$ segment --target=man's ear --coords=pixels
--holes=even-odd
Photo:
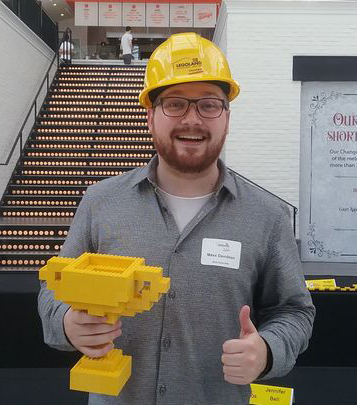
[[[152,132],[153,126],[154,113],[154,109],[150,108],[147,111],[147,120],[149,131]]]

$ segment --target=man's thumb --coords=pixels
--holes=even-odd
[[[240,326],[241,327],[240,334],[239,338],[241,339],[250,334],[258,332],[257,331],[255,327],[250,318],[250,308],[248,305],[244,305],[241,309],[239,316]]]

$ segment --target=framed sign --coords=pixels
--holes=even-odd
[[[304,261],[347,262],[357,262],[357,86],[357,82],[303,82],[301,98],[301,137],[300,220],[301,258]]]

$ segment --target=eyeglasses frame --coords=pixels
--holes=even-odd
[[[184,97],[178,96],[169,96],[165,97],[161,97],[153,103],[153,108],[155,108],[160,105],[161,105],[162,111],[165,116],[172,118],[181,118],[185,116],[189,110],[192,103],[196,105],[195,106],[197,112],[200,117],[207,119],[214,119],[218,118],[222,115],[223,111],[224,110],[228,111],[229,109],[229,104],[227,100],[219,98],[213,97],[206,97],[189,99]],[[180,99],[182,99],[188,101],[188,106],[185,112],[181,115],[174,116],[168,115],[165,112],[163,107],[162,100],[169,99],[169,98]],[[215,117],[208,117],[201,114],[198,108],[197,103],[201,100],[206,100],[204,99],[209,99],[218,100],[222,102],[222,109],[219,115]]]

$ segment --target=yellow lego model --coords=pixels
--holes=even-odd
[[[88,314],[96,316],[106,316],[109,323],[114,324],[120,316],[133,316],[151,308],[170,287],[170,279],[162,276],[162,267],[145,266],[145,259],[141,258],[118,256],[103,254],[85,253],[76,259],[59,257],[51,257],[45,266],[40,269],[39,278],[47,282],[47,288],[54,291],[54,298],[70,305],[77,310],[86,310]],[[101,358],[90,358],[84,355],[70,371],[70,389],[117,396],[131,375],[131,356],[123,355],[122,350],[113,349]]]

